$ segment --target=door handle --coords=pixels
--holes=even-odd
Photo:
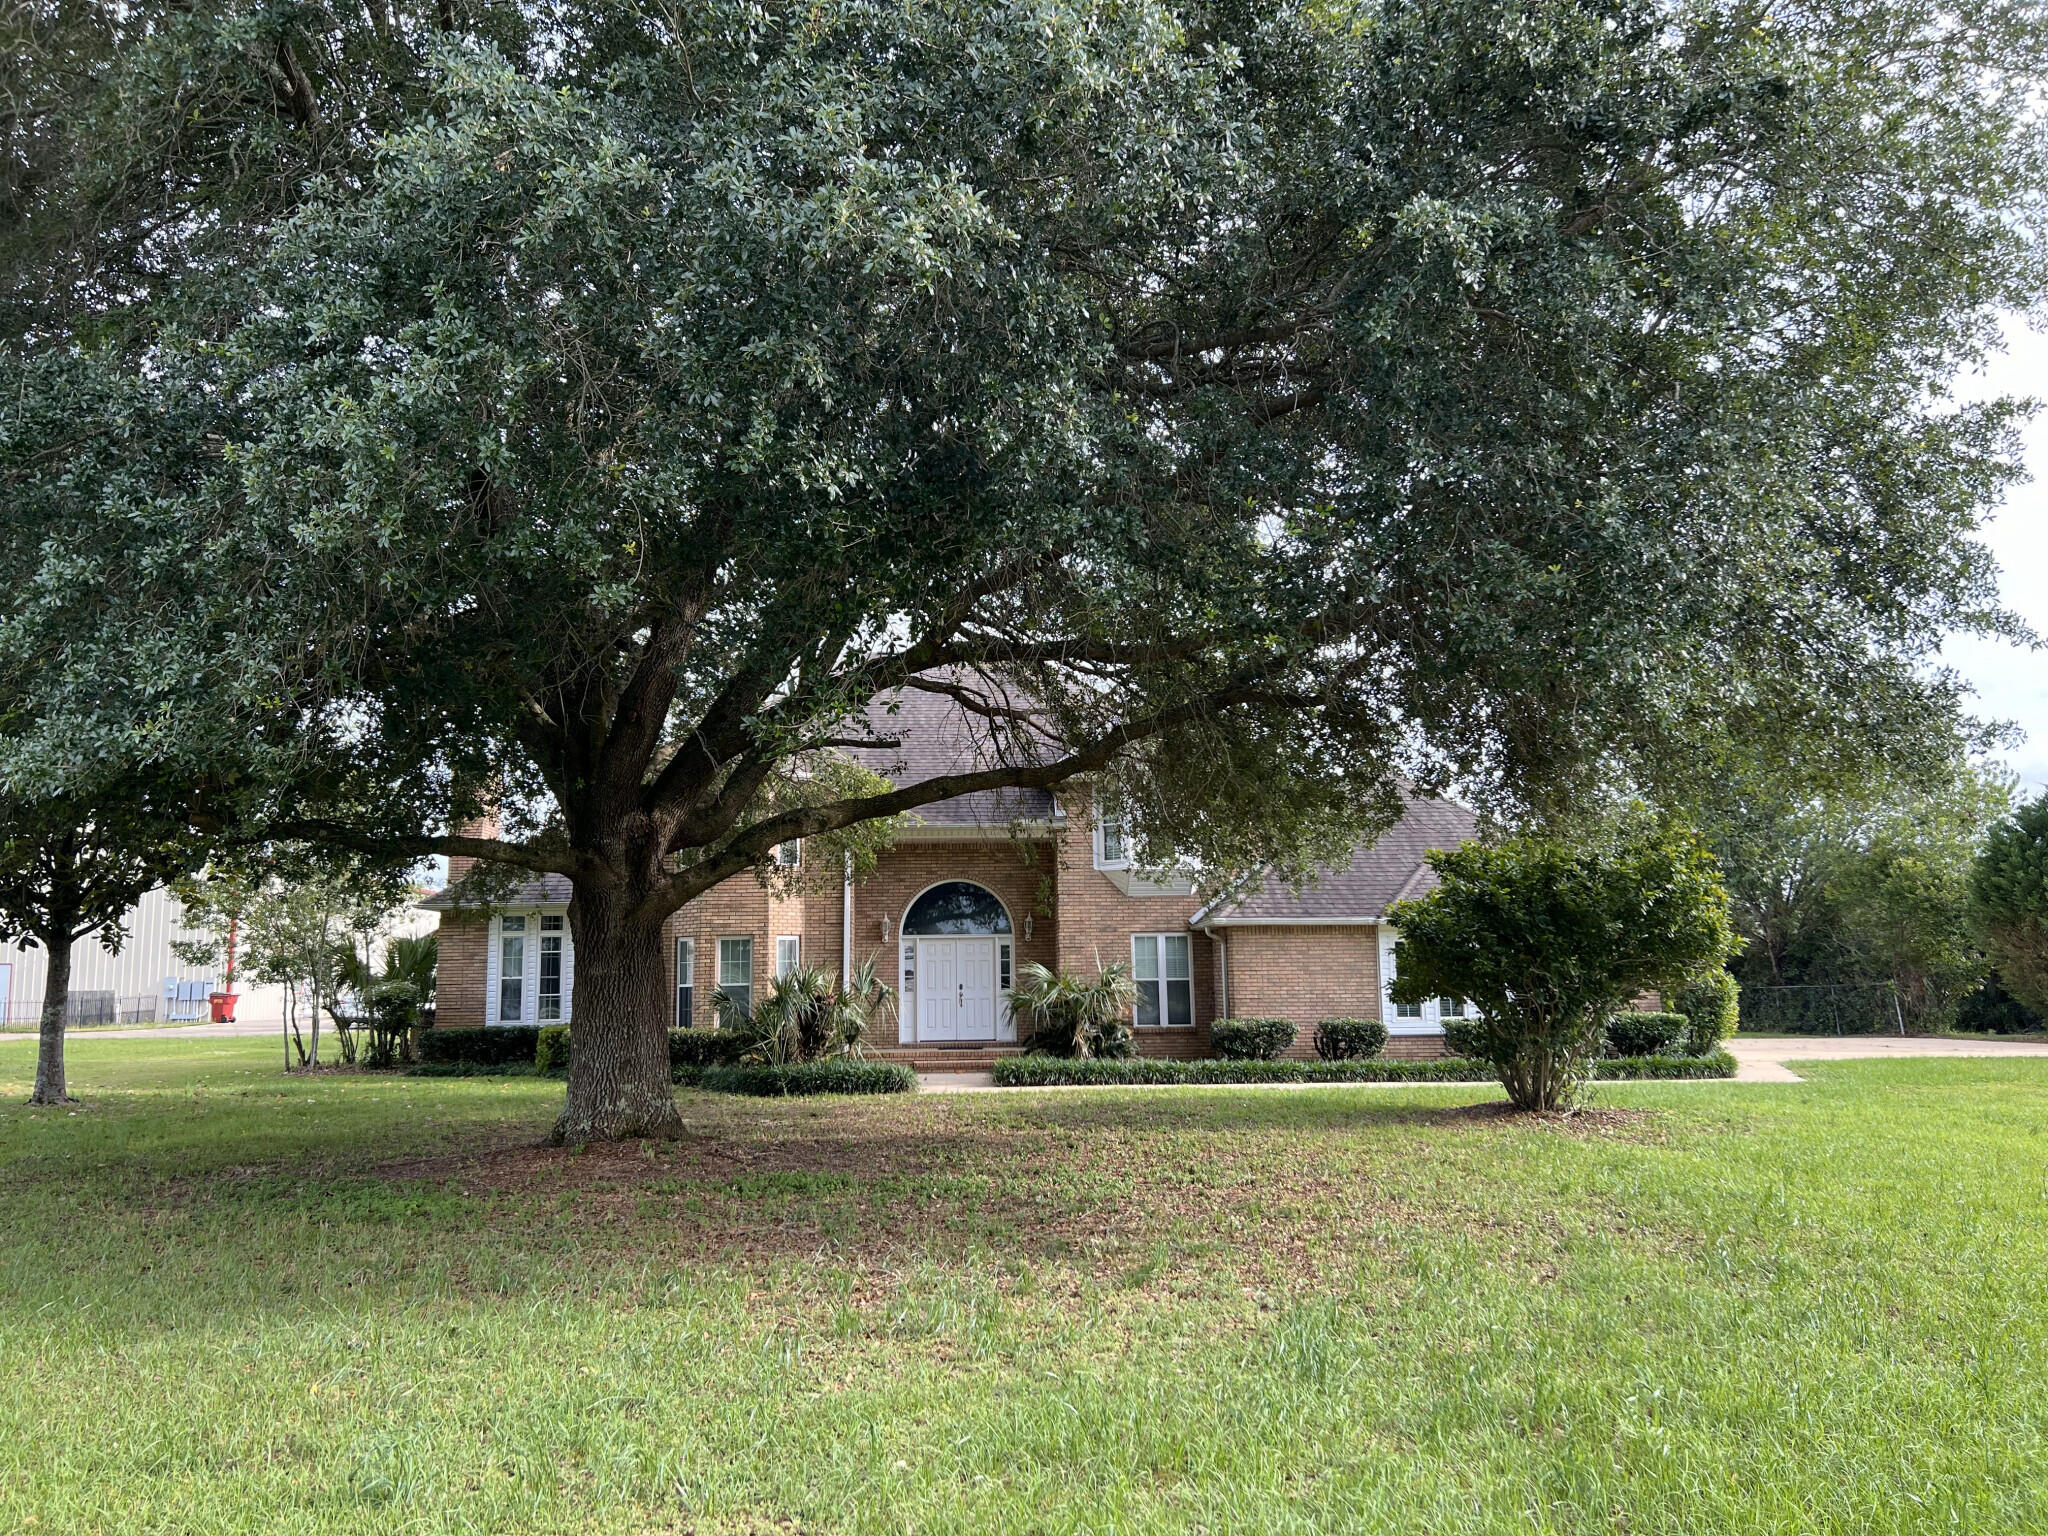
[[[964,982],[958,985],[957,989],[956,1006],[964,1006]]]

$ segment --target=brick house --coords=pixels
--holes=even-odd
[[[861,883],[813,869],[789,891],[746,874],[727,881],[673,913],[666,925],[665,961],[678,1025],[709,1025],[714,990],[756,999],[775,977],[802,963],[845,973],[870,960],[898,991],[894,1039],[870,1039],[871,1050],[925,1067],[970,1065],[1018,1046],[1007,998],[1022,967],[1032,963],[1089,974],[1114,959],[1129,962],[1140,993],[1133,1020],[1140,1054],[1192,1058],[1209,1055],[1209,1025],[1219,1017],[1288,1017],[1298,1029],[1291,1055],[1313,1055],[1313,1028],[1323,1017],[1379,1015],[1389,1026],[1389,1055],[1440,1055],[1443,1005],[1397,1006],[1385,997],[1395,939],[1383,916],[1394,900],[1425,893],[1435,882],[1424,855],[1473,836],[1473,812],[1445,800],[1411,796],[1399,825],[1298,893],[1281,887],[1207,897],[1186,880],[1136,870],[1122,826],[1096,817],[1085,785],[1054,794],[1033,790],[991,791],[925,807]],[[442,914],[437,1024],[453,1027],[567,1021],[574,988],[566,877],[549,875],[523,882],[488,915],[465,912],[453,895],[471,861],[451,860],[450,889],[422,904]],[[901,747],[860,751],[874,769],[903,784],[971,765],[978,752],[963,715],[948,701],[917,692],[894,700],[885,726]],[[800,869],[802,848],[776,850]]]

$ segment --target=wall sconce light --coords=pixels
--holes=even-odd
[[[1033,915],[1026,914],[1024,921],[1023,937],[1028,941],[1033,937],[1034,920]]]
[[[880,919],[881,942],[886,943],[890,941],[890,918],[884,914]]]

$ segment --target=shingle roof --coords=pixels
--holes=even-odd
[[[493,907],[516,908],[552,906],[567,906],[571,895],[571,883],[565,875],[546,873],[518,882],[491,903]],[[449,886],[417,903],[420,909],[438,911],[457,910],[455,893],[461,882],[452,880]]]
[[[1347,864],[1323,870],[1298,893],[1279,883],[1268,883],[1240,897],[1224,896],[1193,919],[1195,926],[1377,921],[1395,901],[1424,895],[1437,884],[1435,873],[1424,860],[1428,851],[1455,847],[1476,835],[1476,815],[1468,807],[1433,797],[1407,796],[1402,819],[1376,842],[1355,848]]]
[[[995,767],[1005,762],[985,720],[969,713],[950,697],[914,688],[880,694],[867,708],[867,723],[877,737],[901,742],[897,747],[847,748],[848,756],[901,787],[943,776]],[[1049,822],[1057,816],[1054,796],[1042,789],[996,789],[925,805],[913,813],[918,823],[935,827],[983,827],[999,831],[1014,822]]]

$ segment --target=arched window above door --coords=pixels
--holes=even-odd
[[[969,881],[948,881],[929,888],[914,901],[904,919],[902,931],[906,937],[919,936],[1007,935],[1012,932],[1011,921],[1001,901],[984,887]]]

